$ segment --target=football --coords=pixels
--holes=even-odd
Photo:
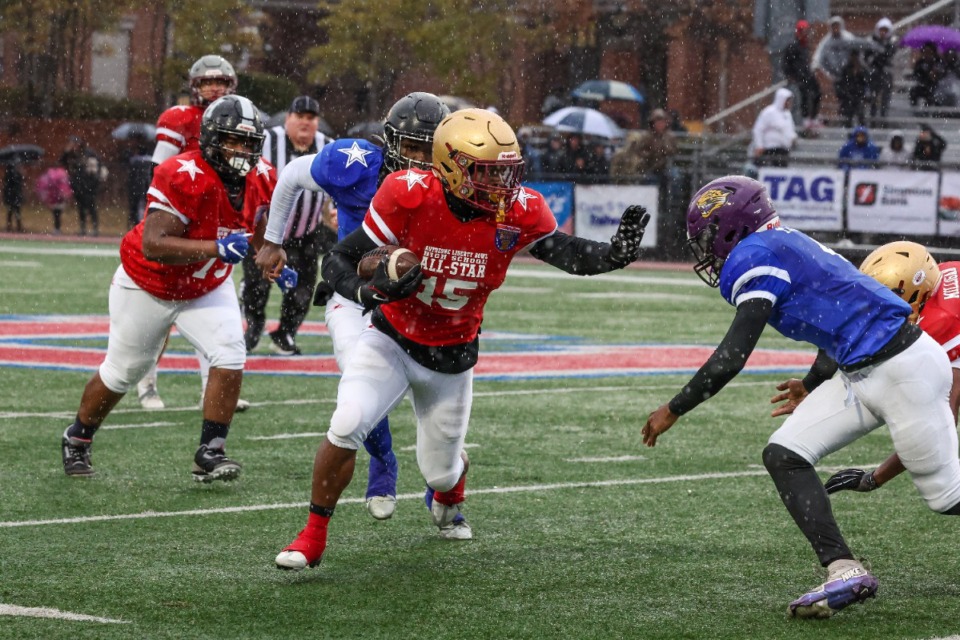
[[[393,280],[397,280],[401,278],[420,262],[417,256],[410,250],[394,245],[384,245],[365,254],[358,264],[357,272],[360,277],[366,280],[372,278],[380,261],[387,260],[387,275]]]

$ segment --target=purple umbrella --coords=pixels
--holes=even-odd
[[[937,45],[939,51],[952,50],[960,50],[960,31],[950,27],[939,25],[923,25],[914,28],[907,32],[899,41],[900,45],[916,49],[922,48],[924,44],[931,42]]]

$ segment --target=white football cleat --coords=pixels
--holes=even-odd
[[[299,551],[282,551],[275,557],[275,563],[277,567],[286,570],[292,570],[297,571],[305,569],[308,565],[306,557]]]
[[[431,506],[431,514],[434,524],[438,526],[441,538],[451,540],[468,540],[472,539],[472,530],[461,511],[459,503],[452,506],[444,505],[434,500]]]
[[[155,383],[143,380],[138,385],[138,399],[143,409],[150,410],[161,410],[165,408],[165,405],[158,393]]]
[[[378,520],[386,520],[392,517],[396,508],[397,500],[395,496],[389,495],[374,496],[366,500],[366,507],[372,517]]]

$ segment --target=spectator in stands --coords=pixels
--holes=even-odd
[[[870,139],[868,128],[861,125],[854,128],[849,135],[848,140],[841,148],[838,155],[839,159],[838,168],[845,170],[853,168],[874,168],[882,150]]]
[[[960,103],[960,60],[956,51],[948,49],[941,58],[942,64],[940,76],[934,89],[933,100],[932,104],[939,107],[957,107]]]
[[[864,110],[868,86],[868,76],[859,51],[855,50],[850,50],[847,63],[842,70],[835,88],[836,93],[839,103],[839,110],[843,120],[843,126],[850,127],[854,125],[855,120],[857,124],[864,125]]]
[[[543,171],[542,162],[542,152],[533,141],[530,127],[521,127],[517,132],[517,137],[521,147],[521,152],[525,162],[525,170],[528,175],[532,177],[539,178]]]
[[[43,204],[50,208],[52,214],[54,227],[53,234],[61,235],[61,223],[63,210],[67,202],[73,195],[66,169],[61,165],[56,165],[45,171],[39,178],[35,187],[39,198]]]
[[[66,166],[75,200],[79,219],[79,235],[86,235],[88,218],[91,224],[93,236],[97,236],[99,232],[97,202],[102,182],[107,179],[109,172],[101,162],[97,154],[89,148],[84,140],[76,137],[71,137],[61,157],[60,163]]]
[[[131,229],[139,223],[145,213],[147,192],[151,183],[153,172],[152,150],[148,140],[139,136],[134,136],[132,140],[132,146],[123,153],[128,165],[127,185],[128,215],[127,228]]]
[[[609,174],[610,168],[610,161],[607,155],[607,147],[603,141],[597,140],[591,143],[588,154],[586,157],[586,171],[589,175],[600,176],[605,176]]]
[[[757,166],[767,166],[784,167],[788,165],[790,151],[795,143],[797,136],[791,110],[793,95],[791,91],[785,88],[779,88],[775,93],[773,102],[762,110],[758,116],[753,127],[753,151]]]
[[[881,150],[880,157],[881,163],[892,166],[903,166],[909,164],[913,157],[913,149],[906,147],[904,133],[900,130],[893,130],[888,145]]]
[[[913,157],[913,161],[915,168],[923,170],[937,170],[943,153],[947,145],[946,140],[928,125],[924,124],[920,126],[920,131],[914,146]]]
[[[679,112],[675,109],[671,109],[668,113],[670,117],[670,131],[676,134],[688,134],[689,132],[687,128],[684,124]]]
[[[917,106],[922,101],[924,105],[935,105],[936,101],[934,97],[935,91],[940,80],[944,76],[945,71],[935,43],[929,42],[921,46],[920,54],[914,65],[911,77],[915,83],[909,90],[910,105]]]
[[[670,116],[662,109],[654,109],[651,113],[648,130],[638,134],[631,134],[624,148],[611,158],[610,175],[616,177],[631,177],[646,174],[657,179],[663,188],[669,180],[668,170],[671,158],[677,153],[677,142],[670,128]]]
[[[858,50],[864,48],[865,42],[855,36],[844,28],[844,20],[838,16],[830,18],[830,32],[820,41],[814,54],[812,66],[814,70],[822,70],[833,83],[835,92],[840,100],[840,85],[842,72],[849,60],[851,50]]]
[[[889,18],[885,17],[877,21],[871,40],[871,47],[865,51],[864,58],[867,69],[868,83],[867,101],[871,120],[871,126],[876,127],[878,122],[874,118],[886,118],[893,88],[892,63],[897,47],[897,40],[891,35],[893,24]]]
[[[819,125],[818,119],[821,101],[821,93],[818,81],[811,67],[811,60],[808,42],[810,26],[806,20],[800,20],[796,23],[795,32],[795,39],[784,50],[781,62],[781,70],[788,81],[795,86],[798,93],[800,114],[803,120],[803,132],[812,133]]]
[[[543,154],[541,161],[543,174],[548,177],[555,178],[567,171],[569,167],[568,157],[564,140],[561,134],[555,133],[550,136],[547,148]]]
[[[568,165],[567,169],[567,173],[585,173],[586,159],[587,152],[583,145],[583,138],[580,134],[572,133],[567,138],[566,145]]]
[[[24,201],[25,179],[18,162],[15,161],[7,164],[4,175],[2,194],[4,204],[7,208],[6,232],[14,231],[14,223],[17,232],[23,232],[21,209]]]

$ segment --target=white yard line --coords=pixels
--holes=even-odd
[[[49,608],[26,607],[0,603],[0,615],[27,617],[49,618],[76,621],[96,622],[114,624],[128,624],[128,621],[74,613],[62,611],[57,609]]]
[[[667,390],[677,391],[678,384],[660,385],[637,385],[572,387],[507,390],[483,392],[484,391],[474,391],[473,398],[499,398],[504,396],[559,395],[586,392],[590,393],[611,391],[656,392]],[[0,420],[14,420],[33,417],[59,419],[74,419],[76,410],[51,412],[0,412]],[[313,399],[306,398],[275,401],[251,402],[251,408],[265,408],[273,406],[286,406],[324,404],[335,404],[336,398]],[[748,382],[732,382],[724,388],[731,388],[761,386],[771,386],[770,381],[750,381]],[[113,409],[111,415],[144,414],[145,410],[138,408]],[[182,407],[166,407],[163,412],[180,412],[187,411],[200,413],[196,404]]]
[[[670,483],[688,481],[719,480],[737,478],[766,476],[768,472],[759,470],[750,470],[737,472],[724,472],[651,478],[642,478],[543,484],[468,490],[467,496],[553,491],[560,490]],[[0,521],[0,528],[7,528],[72,524],[126,520],[138,520],[158,518],[253,512],[308,507],[308,502],[294,502],[205,509],[165,512],[148,511],[139,513],[80,517],[44,520]],[[423,492],[397,495],[397,500],[423,500]],[[340,500],[338,504],[365,504],[365,498],[346,498]]]

